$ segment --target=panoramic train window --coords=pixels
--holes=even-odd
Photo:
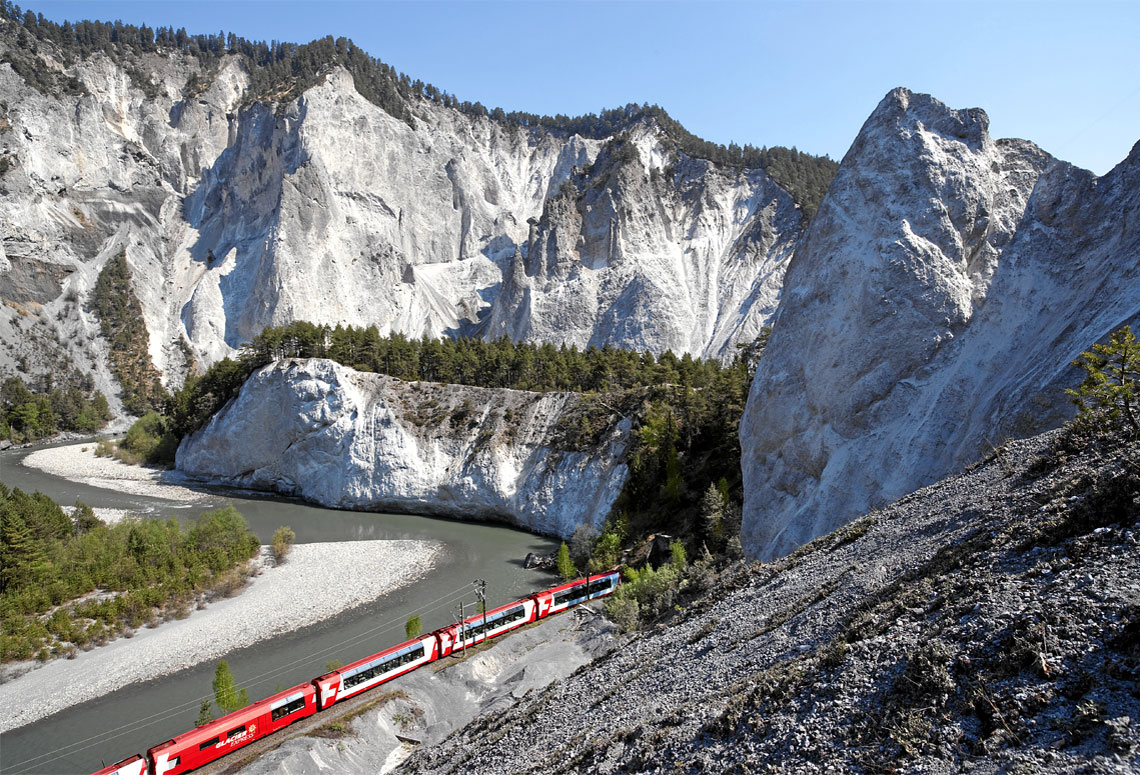
[[[230,730],[227,734],[227,740],[242,733],[246,731],[246,725],[243,724],[237,728]]]
[[[220,739],[219,737],[215,737],[207,741],[200,744],[199,750],[204,750],[208,748],[212,747],[218,744]]]
[[[344,678],[344,685],[346,689],[368,681],[384,673],[395,669],[424,656],[424,648],[421,644],[407,653],[389,658],[364,670]]]
[[[464,628],[462,640],[466,642],[477,638],[492,630],[502,627],[525,618],[526,614],[524,606],[519,606],[496,616],[485,623],[481,622]]]
[[[304,708],[306,703],[305,699],[303,696],[289,703],[273,709],[271,713],[271,720],[276,721]]]
[[[582,598],[586,596],[586,585],[582,584],[571,588],[558,593],[554,598],[554,605],[561,605],[573,600]]]

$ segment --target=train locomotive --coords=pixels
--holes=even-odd
[[[425,665],[581,603],[611,594],[619,581],[619,574],[615,571],[579,579],[469,617],[458,623],[450,625],[366,657],[271,696],[149,749],[145,756],[138,754],[96,771],[93,775],[175,775],[193,770],[342,701]]]

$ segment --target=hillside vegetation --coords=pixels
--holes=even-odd
[[[59,382],[50,374],[45,376],[33,391],[20,377],[9,377],[0,384],[0,440],[10,440],[16,443],[26,443],[49,437],[60,431],[92,433],[105,426],[112,416],[105,395],[93,389],[93,379],[74,371]]]
[[[135,415],[145,414],[148,410],[162,406],[167,395],[157,371],[151,363],[149,352],[149,336],[142,314],[142,308],[133,290],[125,250],[106,262],[98,277],[92,297],[92,306],[99,319],[102,333],[109,345],[110,369],[120,383],[124,410]]]

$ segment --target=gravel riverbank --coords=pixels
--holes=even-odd
[[[11,730],[128,685],[216,659],[230,651],[282,633],[305,627],[376,599],[425,575],[432,567],[442,547],[437,542],[398,540],[305,544],[295,546],[283,566],[265,568],[240,595],[213,603],[182,620],[171,621],[154,629],[140,629],[136,635],[78,655],[74,660],[57,660],[0,685],[0,731]],[[328,594],[329,589],[337,589],[337,595]]]
[[[184,486],[189,480],[178,472],[146,466],[132,465],[107,457],[96,457],[96,441],[38,450],[27,455],[23,461],[24,465],[76,482],[99,488],[114,490],[133,495],[185,502],[193,502],[205,498],[204,494]]]

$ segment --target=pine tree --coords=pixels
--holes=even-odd
[[[204,699],[201,704],[200,709],[196,723],[196,727],[202,727],[212,722],[214,718],[211,708],[211,703],[209,699]]]
[[[44,554],[20,512],[12,502],[5,498],[0,505],[0,591],[7,591],[33,579],[32,569],[44,560]]]
[[[217,666],[213,687],[215,702],[223,715],[236,711],[250,704],[247,692],[244,688],[238,689],[234,677],[226,660],[221,660]]]
[[[1087,376],[1078,388],[1066,391],[1080,410],[1081,420],[1094,427],[1123,431],[1130,435],[1140,434],[1140,399],[1136,386],[1140,378],[1140,345],[1128,325],[1111,334],[1109,344],[1095,344],[1091,351],[1086,351],[1072,364],[1085,370]]]
[[[409,640],[416,637],[422,633],[422,628],[421,617],[418,615],[412,615],[407,621],[405,627],[406,636]]]
[[[701,525],[702,534],[709,547],[715,550],[720,544],[723,538],[722,523],[724,512],[724,505],[721,494],[716,485],[711,483],[702,498],[700,507]]]
[[[563,579],[568,581],[574,579],[577,575],[577,571],[570,557],[569,549],[566,543],[562,542],[557,556],[556,563],[557,570],[559,574]]]

